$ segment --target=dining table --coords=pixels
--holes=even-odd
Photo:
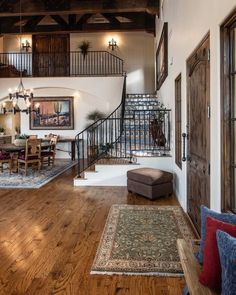
[[[16,145],[13,143],[9,144],[0,144],[0,151],[4,151],[10,153],[17,153],[25,150],[25,145],[19,146],[20,145]],[[50,147],[50,143],[48,142],[42,142],[41,145],[41,147],[45,149],[46,148]]]
[[[24,152],[25,148],[25,145],[20,146],[13,143],[9,143],[5,144],[0,144],[0,151],[8,152],[10,154],[12,162],[12,172],[17,172],[18,168],[17,170],[18,160],[18,156],[20,152]],[[50,143],[48,142],[42,142],[41,144],[41,148],[48,149],[46,148],[50,147]]]

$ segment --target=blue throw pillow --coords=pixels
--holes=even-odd
[[[219,213],[208,208],[202,205],[201,208],[201,232],[200,249],[198,253],[195,253],[196,258],[198,259],[199,263],[203,264],[203,252],[206,235],[206,217],[209,216],[221,221],[232,224],[236,224],[236,214],[220,213]]]
[[[218,230],[217,230],[216,234],[219,253],[221,265],[221,269],[222,285],[221,295],[235,295],[236,293],[236,238],[234,238],[228,234],[222,231]]]

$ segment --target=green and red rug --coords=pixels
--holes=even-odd
[[[91,274],[117,274],[140,275],[180,276],[184,275],[183,274],[177,248],[177,238],[192,239],[194,235],[186,219],[185,214],[181,208],[177,206],[151,206],[129,205],[113,205],[110,210],[93,265],[92,267]]]

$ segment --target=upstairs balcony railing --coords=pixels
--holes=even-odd
[[[29,52],[13,53],[0,53],[0,77],[18,77],[22,72],[22,76],[35,77],[81,76],[106,76],[123,75],[124,71],[123,66],[123,60],[116,56],[106,51],[88,51],[86,55],[78,51],[72,51],[67,53],[33,53]]]

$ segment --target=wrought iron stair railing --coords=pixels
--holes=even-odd
[[[125,98],[125,82],[124,85],[122,101],[118,108],[105,119],[99,120],[81,132],[76,136],[76,140],[78,151],[78,159],[80,159],[78,166],[78,175],[81,176],[81,173],[102,158],[106,157],[119,159],[122,158],[127,159],[131,162],[135,161],[137,156],[164,156],[169,154],[170,150],[170,122],[171,110],[160,108],[160,104],[157,99],[151,100],[142,99],[132,102],[129,97]]]
[[[76,139],[78,163],[78,176],[80,177],[82,172],[86,170],[100,159],[105,156],[112,147],[120,138],[122,134],[124,126],[123,127],[124,108],[126,93],[126,77],[125,75],[121,103],[107,118],[98,120],[76,135],[75,139]]]

